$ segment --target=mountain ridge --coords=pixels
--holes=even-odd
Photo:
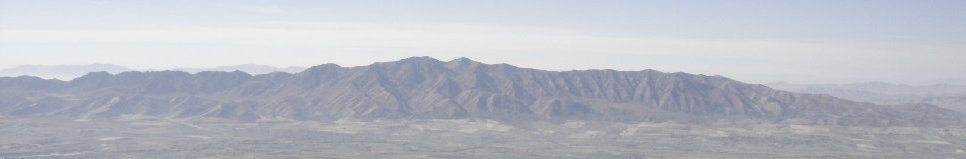
[[[146,72],[171,71],[179,71],[191,73],[196,73],[210,71],[220,71],[224,72],[241,71],[255,75],[262,74],[266,74],[274,72],[298,73],[306,68],[294,66],[290,67],[274,67],[265,65],[251,64],[232,65],[207,68],[177,68],[165,70],[135,70],[123,66],[108,64],[95,63],[84,65],[22,65],[6,69],[0,69],[0,77],[33,76],[48,79],[56,79],[69,81],[87,74],[91,72],[106,72],[116,74],[133,71]]]
[[[632,71],[599,70],[549,71],[518,67],[507,64],[485,64],[465,58],[443,61],[427,57],[411,57],[399,61],[374,63],[366,66],[344,67],[333,64],[317,65],[295,74],[279,72],[254,76],[243,72],[201,72],[194,74],[176,71],[105,73],[92,73],[70,81],[36,82],[39,88],[32,93],[3,93],[0,114],[7,116],[39,116],[60,115],[67,118],[114,118],[125,116],[190,119],[216,118],[245,121],[284,119],[289,120],[391,119],[410,118],[477,118],[501,120],[506,122],[525,121],[603,120],[629,122],[654,121],[719,121],[734,117],[773,122],[788,122],[819,125],[920,126],[955,125],[963,122],[962,113],[927,105],[900,105],[882,106],[840,99],[825,95],[801,94],[775,90],[763,85],[747,84],[724,77],[662,72],[654,70]],[[0,78],[0,89],[23,89],[25,81],[37,81],[29,78]]]

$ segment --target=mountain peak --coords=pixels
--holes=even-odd
[[[461,58],[454,59],[450,61],[447,62],[449,63],[477,63],[479,62],[470,59],[466,57],[459,57]]]
[[[311,67],[308,69],[306,70],[323,70],[332,69],[343,68],[340,65],[332,63],[328,63],[324,64]]]
[[[460,57],[462,58],[459,58],[446,62],[447,67],[451,68],[452,69],[463,69],[467,68],[482,65],[486,65],[480,62],[474,61],[470,59],[465,57]]]
[[[408,63],[434,63],[443,62],[439,60],[428,56],[413,56],[415,57],[410,57],[399,61],[397,62]]]
[[[111,75],[112,74],[106,71],[99,71],[97,72],[90,72],[82,76],[75,79],[73,80],[95,79],[100,79],[109,78]]]
[[[397,61],[385,62],[378,62],[371,65],[365,67],[375,70],[389,70],[405,68],[432,68],[440,66],[445,63],[434,58],[426,56],[421,56],[419,57],[411,57]]]

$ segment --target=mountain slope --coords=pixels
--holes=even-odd
[[[760,85],[746,84],[723,77],[661,72],[652,70],[636,71],[594,70],[559,72],[520,68],[505,64],[485,64],[463,58],[446,62],[426,57],[413,57],[394,62],[384,62],[358,67],[342,67],[332,64],[318,65],[296,74],[276,73],[253,76],[243,72],[202,72],[195,74],[173,71],[151,72],[127,72],[114,75],[106,73],[92,73],[68,82],[33,80],[26,78],[0,78],[0,89],[8,90],[25,89],[37,93],[3,93],[0,111],[4,116],[52,116],[80,120],[125,117],[173,118],[186,119],[228,119],[245,121],[286,119],[293,120],[384,119],[415,118],[482,118],[513,122],[528,121],[599,120],[633,122],[674,120],[695,122],[729,120],[737,118],[774,122],[793,122],[803,124],[831,125],[902,126],[936,126],[960,124],[963,120],[962,113],[927,105],[902,105],[882,106],[845,100],[823,95],[801,94],[779,91]]]

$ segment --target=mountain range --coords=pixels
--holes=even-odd
[[[549,71],[517,67],[507,64],[485,64],[465,58],[443,61],[427,57],[414,57],[397,61],[376,63],[366,66],[344,67],[334,64],[318,65],[297,73],[278,72],[256,75],[240,71],[227,72],[207,71],[192,73],[177,71],[131,71],[114,74],[106,72],[93,72],[69,81],[50,80],[26,76],[0,78],[0,117],[42,117],[81,121],[129,118],[193,120],[227,120],[247,122],[282,120],[306,120],[331,121],[347,119],[358,120],[429,119],[487,119],[505,122],[591,120],[628,122],[663,121],[714,123],[743,121],[766,122],[780,122],[815,125],[872,126],[962,126],[965,120],[963,113],[925,104],[879,105],[842,99],[827,95],[794,93],[773,89],[764,85],[743,83],[725,77],[677,73],[667,73],[654,70],[630,71],[601,70]]]
[[[90,72],[97,72],[104,71],[110,73],[118,73],[136,70],[117,65],[96,63],[85,65],[23,65],[12,68],[4,69],[0,70],[0,77],[32,76],[50,79],[70,80],[84,75]],[[241,65],[221,66],[209,68],[176,68],[170,70],[182,71],[190,73],[194,73],[206,71],[232,71],[239,70],[253,75],[270,73],[275,72],[284,72],[293,73],[300,72],[306,68],[302,67],[288,67],[282,68],[263,65],[251,64],[243,64]]]
[[[907,85],[878,82],[872,82],[848,84],[795,84],[784,82],[768,84],[769,87],[793,92],[819,94],[828,94],[833,96],[851,100],[881,104],[923,103],[925,103],[962,112],[966,112],[966,86],[950,84],[918,85]]]

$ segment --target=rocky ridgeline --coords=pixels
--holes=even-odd
[[[193,74],[179,71],[127,72],[116,74],[94,72],[70,81],[48,80],[25,76],[0,78],[0,114],[4,117],[51,117],[76,120],[110,119],[125,116],[191,119],[225,119],[243,121],[266,119],[311,120],[424,118],[428,119],[475,118],[490,119],[508,122],[535,121],[594,120],[629,122],[654,121],[711,122],[726,120],[747,119],[768,122],[793,122],[798,124],[860,126],[938,126],[963,125],[964,118],[962,113],[924,104],[880,105],[845,100],[825,95],[790,93],[755,84],[747,84],[723,77],[676,73],[665,73],[653,70],[634,71],[590,70],[560,72],[521,68],[505,64],[486,64],[462,58],[446,62],[427,57],[414,57],[392,62],[381,62],[366,66],[344,67],[333,64],[318,65],[296,74],[278,72],[254,76],[244,72],[201,72]]]

